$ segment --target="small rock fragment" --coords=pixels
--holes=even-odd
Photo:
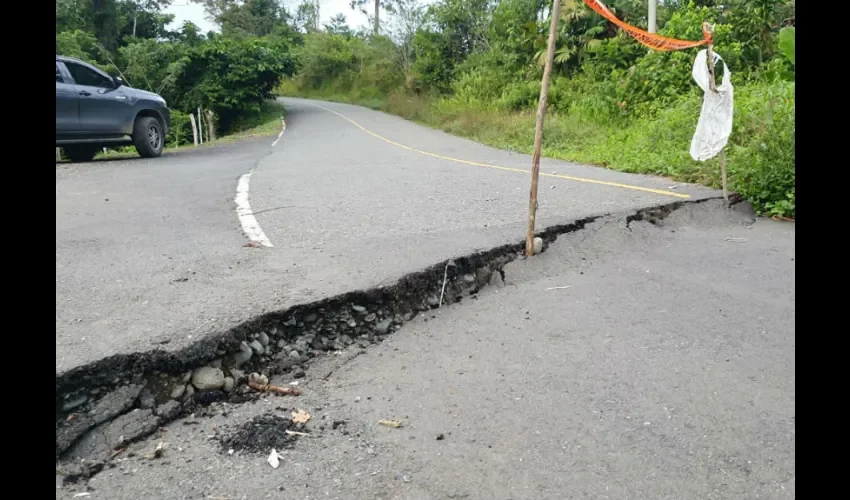
[[[178,416],[181,406],[179,402],[171,400],[163,404],[158,406],[155,410],[155,414],[159,416],[162,420],[168,421],[172,420]]]
[[[84,394],[66,401],[62,406],[62,412],[69,412],[79,407],[85,403],[88,399],[87,395]]]
[[[186,385],[180,384],[174,388],[170,394],[171,399],[178,399],[183,396],[186,390]]]
[[[243,341],[240,344],[239,350],[232,355],[232,361],[235,366],[240,366],[244,364],[250,360],[253,354],[253,351],[247,343]]]
[[[376,325],[376,332],[381,335],[387,334],[391,325],[392,321],[390,318],[383,320]]]
[[[226,392],[228,393],[232,391],[233,390],[235,386],[235,382],[234,378],[230,377],[225,377],[222,389]]]
[[[233,368],[231,368],[230,371],[230,375],[234,380],[237,383],[241,382],[246,376],[245,372],[241,370]]]
[[[542,238],[538,237],[535,237],[533,241],[533,252],[534,254],[538,254],[542,251],[543,247],[543,242]]]
[[[250,344],[248,344],[252,351],[257,354],[260,355],[264,353],[264,348],[262,344],[258,341],[257,340],[253,340]]]
[[[165,447],[165,443],[161,440],[151,452],[144,455],[144,459],[152,460],[161,457],[164,451]]]
[[[144,388],[139,398],[139,403],[140,407],[145,408],[154,408],[156,404],[154,396],[148,388]]]
[[[264,332],[261,331],[259,334],[257,339],[262,346],[264,347],[268,346],[270,340],[268,335]]]

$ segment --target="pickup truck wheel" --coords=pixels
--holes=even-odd
[[[157,157],[161,155],[164,143],[163,129],[160,123],[156,118],[150,117],[138,117],[134,126],[133,143],[139,155],[146,158]]]
[[[91,162],[99,148],[86,145],[77,145],[75,146],[67,146],[63,148],[65,156],[72,162]]]

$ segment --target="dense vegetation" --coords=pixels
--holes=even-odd
[[[56,53],[86,60],[111,74],[121,76],[132,86],[162,94],[172,111],[172,129],[167,140],[169,147],[193,141],[187,115],[200,107],[214,111],[218,133],[225,134],[256,124],[271,111],[279,121],[280,110],[270,109],[268,101],[281,78],[294,74],[296,61],[290,49],[301,42],[299,33],[293,28],[288,15],[275,0],[257,0],[242,2],[211,0],[207,8],[222,28],[222,33],[200,33],[197,26],[188,22],[174,32],[166,28],[174,16],[162,13],[172,0],[56,0]]]
[[[364,104],[501,147],[528,152],[533,142],[534,118],[549,22],[550,0],[437,0],[425,8],[413,0],[383,0],[380,22],[364,33],[355,33],[339,18],[319,31],[307,26],[302,41],[294,50],[298,66],[297,75],[281,84],[283,94],[320,97]],[[690,75],[695,50],[662,53],[652,52],[621,33],[578,0],[563,0],[560,28],[544,143],[544,155],[604,165],[618,170],[665,175],[718,187],[720,178],[717,159],[699,164],[687,154],[700,109],[701,93]],[[795,213],[795,115],[794,0],[659,0],[658,21],[660,34],[682,39],[701,39],[701,22],[715,23],[715,47],[732,71],[735,94],[735,127],[727,150],[731,188],[745,196],[762,213],[792,217]],[[632,25],[647,26],[646,0],[606,0],[605,4]],[[359,0],[351,3],[373,13],[374,0]]]

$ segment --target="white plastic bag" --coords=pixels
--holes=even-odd
[[[697,55],[693,65],[692,74],[694,79],[701,89],[705,92],[704,99],[697,127],[691,143],[690,154],[694,160],[705,161],[719,154],[726,145],[731,134],[733,122],[733,87],[730,80],[731,74],[724,61],[722,83],[716,87],[716,92],[712,91],[710,87],[711,76],[707,64],[707,50],[703,49]],[[714,53],[715,65],[723,59]]]

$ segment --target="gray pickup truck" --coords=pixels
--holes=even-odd
[[[163,98],[154,93],[132,88],[119,78],[110,76],[91,65],[70,57],[56,56],[56,147],[62,147],[70,160],[76,162],[91,161],[98,150],[108,146],[134,145],[139,155],[143,157],[156,157],[161,155],[170,124],[170,113]]]

